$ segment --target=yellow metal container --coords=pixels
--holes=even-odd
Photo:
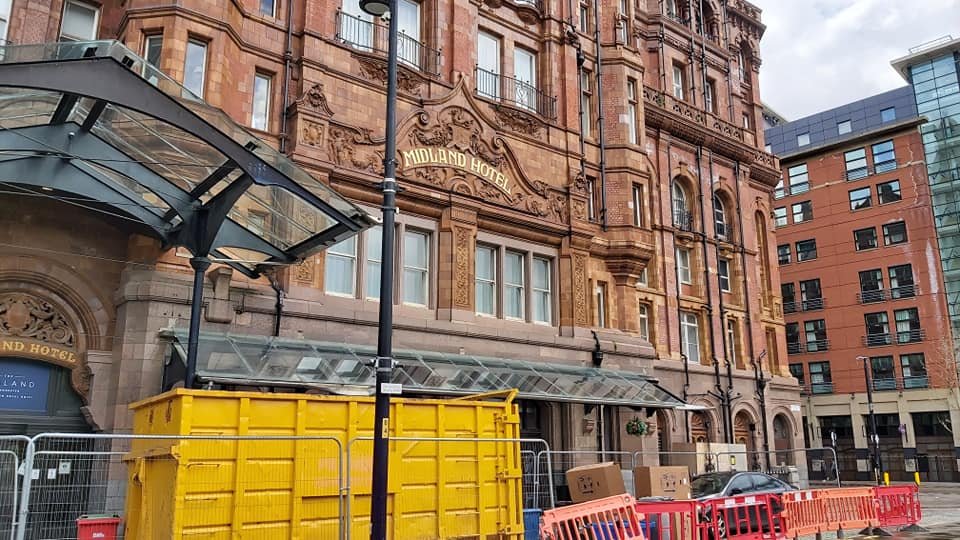
[[[125,528],[128,540],[232,539],[259,540],[300,539],[338,540],[347,538],[347,508],[351,517],[349,538],[364,540],[369,537],[369,522],[374,402],[372,398],[191,390],[179,389],[133,404],[135,434],[210,437],[202,439],[134,439],[129,456]],[[389,530],[392,540],[442,540],[467,538],[519,540],[523,537],[520,456],[518,442],[407,440],[412,439],[518,439],[519,419],[511,394],[494,401],[488,396],[448,400],[393,398],[391,413],[391,440],[388,491]]]

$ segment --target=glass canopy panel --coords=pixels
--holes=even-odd
[[[683,404],[678,398],[641,374],[588,367],[567,366],[505,359],[418,351],[396,351],[395,356],[399,366],[394,372],[393,382],[403,384],[405,393],[460,395],[518,388],[520,398],[532,399],[631,406],[676,407]],[[198,360],[198,376],[212,380],[245,380],[289,386],[321,387],[335,393],[354,394],[357,388],[365,388],[364,393],[371,393],[376,381],[372,363],[377,351],[370,347],[259,336],[204,333],[201,337]],[[175,329],[172,336],[179,342],[181,352],[187,341],[186,330]]]
[[[16,88],[0,88],[0,129],[11,129],[48,123],[60,99],[60,93]]]
[[[253,185],[241,196],[231,210],[229,217],[252,232],[258,234],[272,244],[284,250],[288,249],[337,225],[336,220],[296,195],[280,187]]]

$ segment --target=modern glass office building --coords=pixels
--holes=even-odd
[[[931,190],[934,215],[943,270],[945,291],[955,342],[960,334],[960,75],[960,40],[948,36],[914,48],[906,56],[891,63],[913,87],[918,113],[928,121],[920,126]]]

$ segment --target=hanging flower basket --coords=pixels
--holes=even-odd
[[[652,429],[650,425],[638,417],[635,417],[627,422],[625,427],[628,434],[640,437],[652,434]]]

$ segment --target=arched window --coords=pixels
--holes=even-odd
[[[713,198],[714,210],[715,231],[717,239],[724,241],[729,240],[726,212],[722,199],[715,193]]]
[[[738,53],[738,74],[741,82],[750,82],[751,68],[749,64],[749,59],[752,58],[752,52],[748,44],[745,42],[740,45]]]
[[[673,220],[674,227],[689,232],[692,228],[692,213],[690,212],[685,191],[678,181],[674,180],[672,187],[672,198]]]

